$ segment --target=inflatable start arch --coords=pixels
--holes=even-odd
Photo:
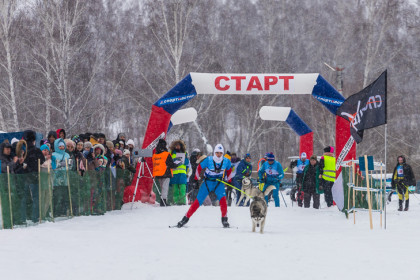
[[[142,149],[154,149],[157,143],[160,138],[165,138],[169,128],[172,115],[184,105],[198,94],[248,95],[276,95],[280,94],[285,95],[293,95],[300,94],[311,95],[330,111],[334,115],[345,99],[341,94],[337,91],[320,75],[316,73],[306,74],[225,74],[203,73],[190,73],[163,96],[158,101],[153,104],[142,147]],[[337,158],[346,144],[350,136],[349,122],[340,117],[336,117],[336,152]],[[135,201],[154,203],[154,196],[152,190],[152,179],[143,177],[139,183],[138,190],[136,194]],[[132,185],[126,188],[124,196],[124,202],[131,202],[137,178],[133,178]],[[348,152],[343,159],[345,160],[355,158],[356,151],[354,143],[352,147],[347,147]],[[312,140],[312,132],[306,133],[308,136],[304,145],[310,145],[313,143],[305,143]],[[152,167],[151,159],[146,159],[146,163],[150,167]],[[293,121],[288,125],[293,126]],[[139,163],[137,169],[137,174],[139,170]]]

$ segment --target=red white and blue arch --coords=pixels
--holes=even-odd
[[[144,149],[154,149],[159,138],[164,138],[170,126],[171,116],[192,99],[199,94],[249,95],[276,95],[280,94],[285,95],[291,95],[302,94],[311,95],[320,102],[334,115],[345,99],[341,94],[320,75],[318,73],[302,74],[225,74],[203,73],[190,73],[157,101],[153,104],[142,147]],[[337,119],[336,122],[336,130],[341,132],[336,134],[336,148],[338,154],[344,146],[350,134],[348,127],[348,123]],[[152,188],[152,183],[151,179],[144,179],[140,183],[140,191],[134,200],[140,200],[146,202],[153,200],[150,195]],[[295,127],[294,130],[301,136],[311,134],[309,127]],[[296,122],[296,114],[290,110],[290,118],[288,124],[294,126]],[[135,184],[136,179],[135,177],[132,184]],[[147,163],[151,167],[151,161]]]

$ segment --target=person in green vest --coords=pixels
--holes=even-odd
[[[188,169],[190,164],[189,161],[185,143],[181,140],[176,140],[171,143],[170,147],[170,151],[173,161],[178,164],[177,168],[173,169],[173,176],[170,181],[170,193],[169,197],[170,203],[177,205],[186,205],[186,189]]]
[[[336,178],[336,160],[334,156],[334,147],[328,146],[324,149],[324,153],[320,161],[320,173],[319,177],[321,180],[321,184],[324,191],[324,196],[328,207],[333,206],[334,202],[333,203],[332,188]]]

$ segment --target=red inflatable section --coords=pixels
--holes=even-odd
[[[166,137],[166,133],[168,129],[171,118],[171,114],[170,114],[163,109],[154,105],[153,104],[151,113],[145,135],[145,138],[143,142],[142,149],[151,148],[149,147],[153,142],[153,150],[158,139],[162,136]],[[148,179],[144,177],[140,178],[136,194],[135,201],[140,201],[144,203],[148,203],[155,204],[156,196],[153,191],[153,180],[151,179],[152,175],[148,170],[146,166],[144,169],[144,176],[149,177]],[[126,203],[132,201],[139,172],[140,166],[139,162],[136,167],[136,172],[131,185],[125,188],[124,193],[123,202]],[[150,169],[152,172],[152,162],[151,158],[147,158],[145,163]]]
[[[351,135],[350,130],[350,122],[349,122],[343,118],[338,116],[336,116],[336,150],[335,154],[337,159],[345,146]],[[350,150],[344,159],[344,161],[355,159],[356,159],[356,143],[354,142]],[[337,170],[336,175],[337,178],[341,172],[341,167]]]
[[[306,154],[308,159],[313,153],[313,131],[302,136],[300,136],[299,151],[299,157],[304,151]]]

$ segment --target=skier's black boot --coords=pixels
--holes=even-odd
[[[403,205],[402,207],[403,201],[404,200],[399,200],[399,206],[398,211],[403,211]]]
[[[405,206],[404,211],[408,211],[409,207],[409,201],[408,198],[405,202]]]
[[[226,217],[222,217],[222,223],[224,228],[229,228],[228,218]]]
[[[185,216],[184,216],[180,222],[178,222],[177,227],[180,228],[184,226],[189,220],[189,218]]]

